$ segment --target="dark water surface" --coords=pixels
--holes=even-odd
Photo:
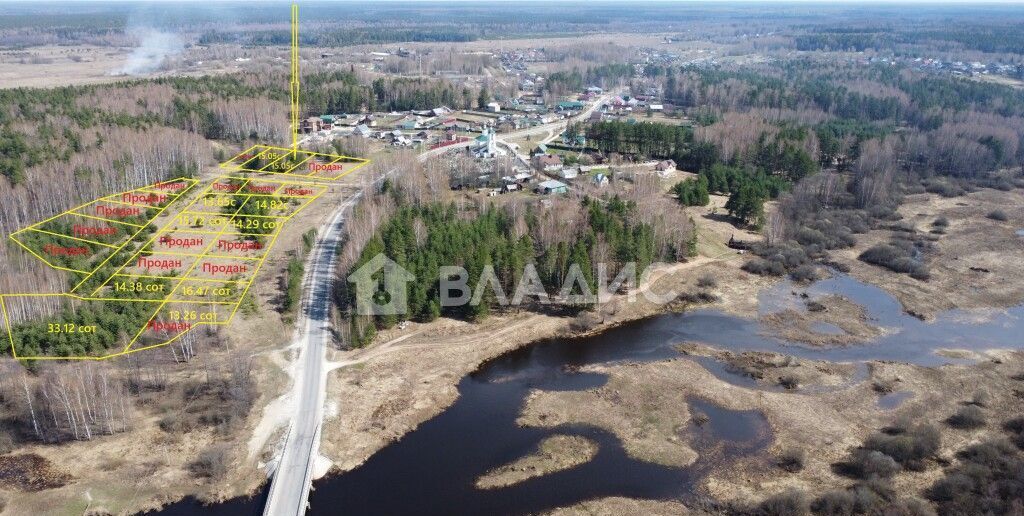
[[[905,401],[913,397],[913,393],[910,391],[897,391],[895,392],[887,393],[879,397],[877,404],[879,408],[889,410],[897,408]]]
[[[854,382],[866,378],[866,360],[894,360],[924,365],[935,365],[957,361],[934,353],[939,348],[982,350],[992,348],[1022,348],[1020,335],[1024,306],[983,315],[959,311],[944,313],[928,324],[902,312],[899,302],[883,290],[840,275],[801,289],[785,282],[761,295],[762,310],[803,309],[803,292],[809,299],[840,293],[865,307],[874,324],[887,328],[887,333],[870,344],[826,349],[798,346],[765,336],[759,323],[713,310],[699,310],[683,314],[667,314],[629,323],[588,338],[545,340],[506,354],[488,363],[458,384],[460,398],[448,409],[381,451],[352,471],[315,482],[308,515],[356,515],[525,514],[606,496],[658,499],[685,499],[712,464],[758,454],[772,441],[769,427],[759,411],[729,411],[701,399],[689,399],[690,409],[709,416],[706,422],[687,429],[689,440],[701,458],[688,468],[672,468],[630,459],[615,436],[598,428],[578,424],[548,429],[518,427],[515,422],[531,389],[559,391],[590,389],[603,385],[607,378],[600,374],[575,372],[578,366],[681,357],[674,346],[690,340],[734,351],[774,351],[805,358],[860,363]],[[579,435],[595,441],[600,449],[592,461],[561,472],[534,478],[506,488],[480,490],[473,487],[476,479],[490,470],[533,452],[542,440],[555,434]],[[221,514],[248,514],[259,510],[260,500],[234,500],[208,509],[187,501],[164,509],[162,515]],[[721,362],[705,357],[684,357],[695,360],[718,377],[744,388],[760,388],[753,380],[730,372]],[[898,395],[879,401],[887,409],[903,401]]]

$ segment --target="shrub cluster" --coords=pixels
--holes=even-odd
[[[857,514],[914,516],[934,516],[935,512],[926,502],[915,498],[897,498],[894,492],[888,485],[876,481],[857,485],[848,489],[828,491],[817,498],[812,504],[811,508],[816,515],[827,516],[847,516]]]
[[[826,306],[820,302],[812,300],[810,300],[805,303],[806,308],[810,312],[823,312],[827,310]]]
[[[992,220],[1004,222],[1008,220],[1008,215],[1002,210],[997,209],[992,211],[987,214],[987,218]]]
[[[754,258],[747,261],[741,268],[745,271],[754,274],[764,276],[770,275],[773,276],[783,276],[786,272],[785,266],[779,262],[773,262],[760,258]]]
[[[940,514],[1017,514],[1024,499],[1024,461],[1020,452],[1006,440],[997,439],[968,446],[957,454],[958,462],[956,466],[947,470],[945,476],[934,483],[927,491],[928,498],[935,502]]]
[[[985,418],[981,409],[975,405],[968,405],[962,407],[955,413],[947,419],[946,423],[955,428],[964,429],[974,429],[979,428],[985,425]]]
[[[720,298],[712,293],[704,290],[700,290],[696,292],[684,292],[677,297],[677,300],[685,303],[694,304],[705,304],[717,302]]]
[[[790,276],[794,281],[803,282],[812,282],[817,280],[819,276],[817,267],[810,264],[804,264],[791,271]]]
[[[812,246],[816,246],[820,249],[828,250],[853,247],[856,243],[856,239],[850,229],[833,221],[827,219],[823,219],[803,227],[799,230],[795,236],[796,241],[805,247]]]
[[[890,457],[904,468],[912,470],[918,470],[923,469],[925,461],[936,453],[941,443],[941,437],[938,429],[928,423],[911,426],[896,426],[888,428],[886,432],[876,433],[870,436],[863,445],[863,449],[880,452]]]
[[[898,273],[907,273],[916,279],[927,280],[929,275],[926,267],[918,258],[922,253],[916,244],[908,240],[900,239],[887,244],[878,244],[862,252],[858,258],[867,263],[883,267]]]
[[[805,452],[800,449],[791,448],[782,451],[778,457],[777,466],[788,472],[794,473],[803,469],[805,464],[806,456]]]
[[[829,213],[829,220],[849,232],[855,234],[863,234],[870,230],[872,226],[872,212],[861,210],[837,210]],[[876,211],[876,213],[885,217],[890,217],[897,214],[893,211]]]
[[[1020,449],[1024,450],[1024,417],[1017,417],[1006,422],[1003,427],[1010,435],[1010,440]]]
[[[198,457],[189,464],[189,468],[195,477],[217,479],[222,478],[227,473],[230,460],[228,446],[220,444],[215,444],[201,451]]]
[[[766,516],[799,515],[805,515],[809,514],[810,503],[803,491],[792,489],[791,490],[769,497],[761,502],[758,512]]]
[[[756,244],[750,250],[759,257],[750,260],[741,267],[744,271],[759,275],[766,275],[781,276],[794,269],[809,262],[811,258],[804,248],[794,245],[778,245]]]
[[[929,178],[924,181],[925,192],[938,194],[946,198],[962,196],[966,193],[965,189],[948,178]]]
[[[1005,191],[1013,190],[1014,184],[1004,177],[992,176],[986,176],[973,179],[973,186],[984,188],[990,188]]]
[[[700,276],[697,280],[697,286],[701,288],[715,288],[717,285],[717,281],[715,277],[709,273],[705,273]]]
[[[822,516],[879,515],[920,516],[934,516],[935,512],[926,502],[915,498],[900,498],[888,484],[881,481],[872,481],[858,484],[848,489],[829,490],[811,501],[803,491],[792,489],[767,498],[756,506],[732,511],[736,514],[764,516],[796,516],[812,514]]]

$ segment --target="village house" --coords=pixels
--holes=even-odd
[[[658,162],[655,166],[655,170],[661,172],[667,171],[671,171],[676,169],[676,164],[672,159],[663,160]]]
[[[347,128],[351,129],[360,123],[361,116],[357,115],[341,115],[334,117],[333,126],[335,129],[342,128]]]
[[[556,106],[557,111],[576,111],[584,109],[584,104],[579,101],[561,101]]]
[[[321,119],[318,117],[310,117],[305,119],[300,122],[300,132],[304,133],[308,133],[317,132],[321,130]]]
[[[372,130],[365,124],[360,124],[356,126],[353,132],[354,135],[359,136],[366,138],[370,137],[372,134]]]
[[[538,193],[545,195],[558,194],[563,194],[568,192],[568,185],[560,181],[554,180],[548,180],[543,182],[539,183],[535,191]]]
[[[540,170],[551,172],[561,169],[562,165],[562,160],[560,156],[556,155],[540,155],[534,157],[534,167]]]

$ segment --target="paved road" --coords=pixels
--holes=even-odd
[[[314,465],[318,452],[326,386],[325,361],[327,344],[331,341],[330,312],[336,253],[341,240],[347,209],[357,203],[362,195],[362,190],[338,205],[329,222],[322,228],[307,262],[303,288],[304,293],[299,324],[300,331],[294,346],[300,354],[291,395],[296,404],[287,438],[272,479],[270,491],[264,511],[265,516],[300,516],[305,513]],[[505,139],[545,132],[556,134],[565,128],[567,120],[556,122],[502,135]],[[422,161],[456,148],[472,145],[471,141],[420,153],[418,159]],[[586,118],[607,97],[588,107],[578,118]],[[385,173],[385,177],[395,173],[393,169]]]
[[[301,515],[305,513],[313,466],[318,451],[326,380],[324,368],[326,346],[331,337],[330,318],[331,295],[334,276],[335,257],[344,226],[346,209],[359,201],[360,193],[344,201],[338,208],[327,225],[323,227],[307,264],[304,288],[305,296],[301,305],[302,315],[297,345],[300,355],[301,365],[297,369],[293,391],[296,402],[295,411],[284,448],[273,477],[271,488],[264,514],[272,516],[285,515]]]

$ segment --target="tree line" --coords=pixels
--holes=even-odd
[[[461,217],[455,204],[434,203],[403,205],[369,239],[350,271],[356,271],[379,254],[383,254],[413,274],[415,278],[406,285],[409,314],[375,316],[375,326],[386,328],[405,318],[429,322],[441,316],[478,320],[504,304],[500,296],[512,297],[528,265],[534,266],[544,292],[549,295],[558,295],[572,267],[578,267],[590,293],[596,293],[599,261],[608,264],[608,279],[614,277],[625,263],[634,262],[639,272],[656,260],[674,259],[675,254],[665,255],[656,243],[655,232],[650,225],[635,221],[636,204],[614,197],[607,204],[587,199],[566,202],[577,205],[570,210],[583,218],[579,233],[569,238],[550,239],[551,224],[560,225],[566,221],[547,220],[549,215],[532,206],[519,214],[492,206],[484,207],[472,218]],[[455,265],[466,268],[468,290],[475,293],[480,290],[480,302],[454,307],[441,307],[440,266]],[[498,281],[499,293],[493,286],[479,283],[485,270],[492,270]],[[367,328],[352,338],[358,343],[372,338],[373,329]],[[344,300],[351,306],[355,301],[355,290],[349,289]],[[578,284],[571,293],[584,294]]]

